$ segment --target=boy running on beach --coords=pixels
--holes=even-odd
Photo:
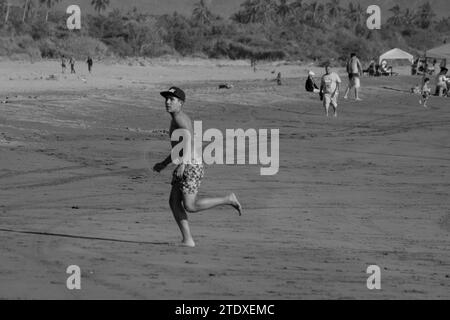
[[[229,205],[235,208],[241,216],[242,208],[234,192],[222,198],[205,198],[201,199],[197,198],[198,190],[204,175],[204,165],[198,159],[194,150],[191,161],[180,163],[173,172],[172,187],[169,203],[175,219],[179,227],[182,234],[182,245],[190,247],[195,247],[195,243],[191,234],[188,221],[187,212],[193,213],[209,209],[218,206],[225,205]],[[170,137],[175,130],[180,129],[188,130],[193,138],[194,136],[192,122],[190,118],[184,113],[183,108],[185,101],[185,93],[180,89],[176,87],[172,87],[168,90],[160,93],[165,99],[166,112],[170,113],[172,118],[170,126]],[[156,164],[152,170],[159,172],[172,162],[172,158],[170,154],[164,161]],[[172,149],[180,142],[172,141]]]
[[[423,101],[423,107],[427,108],[427,102],[431,94],[431,89],[429,86],[430,79],[429,78],[425,78],[421,90],[421,95],[422,95],[419,101],[419,104],[422,104]]]
[[[326,116],[329,117],[329,111],[330,103],[333,107],[334,111],[334,117],[337,117],[337,111],[339,90],[340,88],[341,80],[337,73],[331,72],[331,68],[328,64],[325,68],[325,74],[322,78],[321,82],[320,93],[321,99],[323,99],[323,103],[326,111]]]

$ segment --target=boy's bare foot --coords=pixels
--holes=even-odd
[[[360,98],[356,98],[355,101],[362,101],[362,99]]]
[[[240,217],[242,214],[242,207],[235,194],[233,193],[229,196],[231,204],[238,212]]]
[[[181,244],[182,246],[187,247],[195,247],[195,242],[191,239],[189,240],[183,240]]]

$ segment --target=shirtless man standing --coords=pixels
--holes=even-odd
[[[241,216],[242,208],[234,192],[222,198],[205,198],[201,199],[197,198],[198,189],[204,174],[204,165],[194,157],[190,161],[179,164],[173,172],[172,187],[169,203],[175,219],[180,229],[182,236],[182,245],[192,247],[196,246],[191,234],[188,221],[187,212],[193,213],[209,209],[218,206],[225,205],[229,205],[235,208]],[[171,87],[168,91],[164,91],[160,93],[165,99],[166,111],[171,114],[170,134],[171,138],[173,132],[178,129],[183,129],[189,131],[192,137],[194,137],[193,128],[191,120],[183,111],[183,107],[185,102],[185,93],[180,89],[176,87]],[[156,164],[152,170],[159,172],[172,162],[172,155],[170,154],[164,161]],[[172,149],[180,142],[172,141]]]
[[[359,98],[359,91],[361,86],[360,77],[363,73],[363,69],[361,64],[355,53],[352,53],[350,59],[347,63],[347,70],[349,78],[349,84],[344,96],[344,99],[348,99],[348,95],[353,87],[355,90],[355,101],[359,101],[363,100]]]
[[[323,104],[326,112],[326,116],[329,117],[329,111],[330,105],[334,108],[334,117],[337,117],[338,97],[340,88],[341,80],[337,73],[331,71],[331,66],[327,65],[325,68],[325,74],[322,78],[321,82],[320,93],[321,99],[323,99]]]

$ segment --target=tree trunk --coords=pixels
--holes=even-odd
[[[29,0],[26,0],[25,3],[23,15],[22,20],[22,22],[25,22],[26,13],[27,13],[28,4]]]
[[[7,9],[5,19],[5,23],[9,22],[8,21],[10,9],[10,5],[8,2],[7,7]]]

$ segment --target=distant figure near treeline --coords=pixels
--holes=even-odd
[[[93,63],[93,61],[91,57],[89,56],[87,60],[88,70],[90,74],[92,69]]]
[[[69,62],[71,67],[71,74],[75,74],[76,73],[75,70],[75,59],[72,57],[71,57]]]
[[[255,58],[251,58],[251,67],[252,67],[254,72],[256,72],[256,63],[257,65],[256,60]]]
[[[66,59],[64,55],[62,55],[61,60],[62,73],[64,73],[66,69]]]

